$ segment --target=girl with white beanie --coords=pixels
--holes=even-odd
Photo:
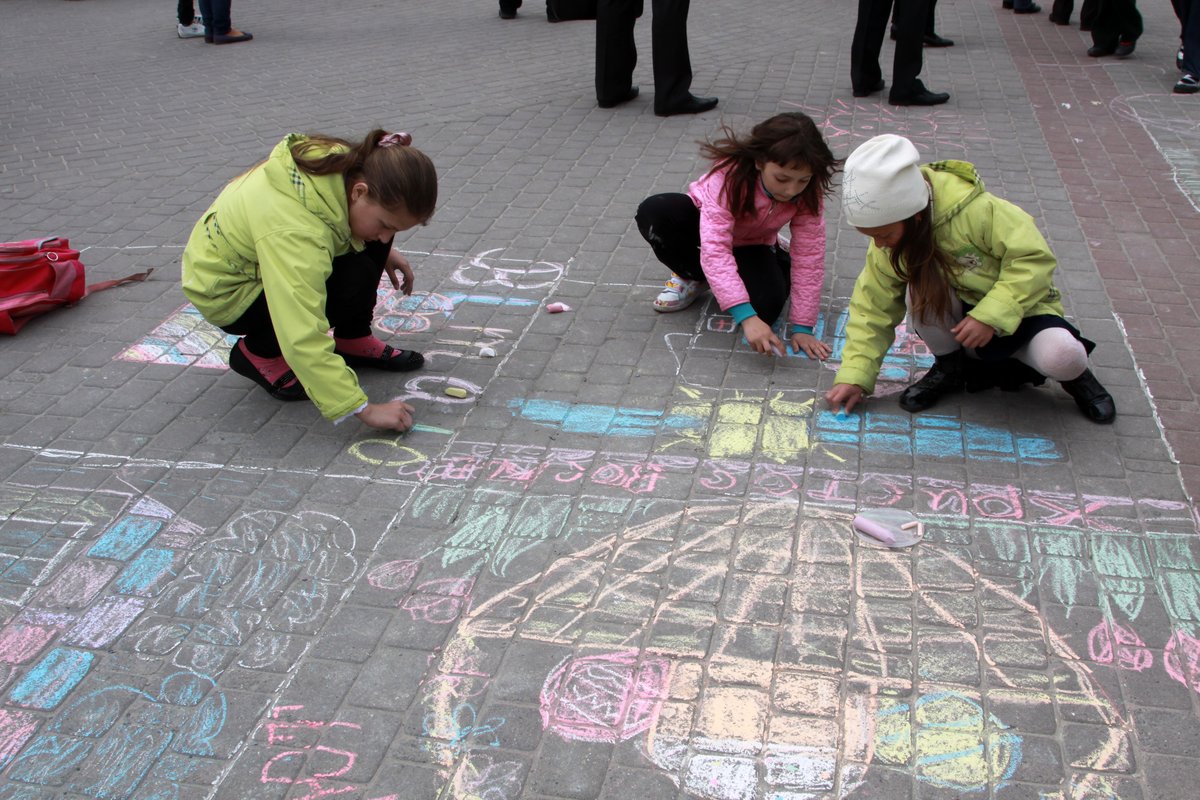
[[[911,413],[929,408],[946,394],[998,385],[1012,389],[1027,381],[1040,385],[1047,378],[1059,381],[1086,417],[1096,423],[1111,423],[1117,413],[1113,399],[1088,368],[1088,355],[1095,346],[1067,321],[1053,277],[1057,262],[1031,216],[1014,205],[987,192],[973,165],[960,161],[944,161],[921,165],[916,147],[902,136],[880,135],[859,146],[845,162],[841,199],[845,220],[873,240],[851,298],[841,366],[826,399],[835,411],[850,411],[872,391],[884,356],[894,341],[895,329],[908,311],[915,329],[936,358],[933,368],[900,395],[900,406]]]

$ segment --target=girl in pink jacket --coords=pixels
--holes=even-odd
[[[821,360],[829,356],[832,348],[813,336],[823,286],[826,239],[822,205],[840,161],[835,159],[813,121],[800,112],[780,113],[755,126],[748,136],[740,136],[724,125],[721,139],[703,142],[700,152],[714,163],[708,174],[691,184],[687,194],[673,193],[649,196],[639,207],[636,218],[640,232],[652,248],[656,257],[674,273],[654,302],[657,312],[674,312],[687,307],[710,287],[721,309],[732,316],[752,348],[759,353],[783,355],[786,347],[771,329],[789,298],[788,334],[792,350]],[[790,225],[790,250],[780,246],[778,233],[786,225]]]

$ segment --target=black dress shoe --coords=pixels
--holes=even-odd
[[[1057,16],[1052,13],[1048,18],[1051,23],[1063,26],[1066,26],[1070,24],[1069,17],[1061,17]]]
[[[1014,6],[1014,0],[1002,0],[1002,8],[1011,10]]]
[[[932,106],[946,103],[950,97],[949,93],[932,92],[922,87],[917,91],[905,96],[890,95],[888,100],[889,104],[899,106]]]
[[[923,45],[927,47],[932,47],[936,48],[954,46],[954,41],[934,33],[926,33],[923,37]]]
[[[1094,45],[1087,50],[1087,55],[1094,58],[1099,57],[1106,57],[1114,54],[1116,50],[1116,46],[1104,46]]]
[[[211,40],[206,36],[206,42],[216,44],[223,44],[236,43],[253,40],[253,35],[248,32],[240,32],[237,34],[214,34]]]
[[[1136,41],[1120,41],[1114,51],[1114,55],[1118,58],[1126,58],[1133,54],[1136,46]]]
[[[514,10],[507,10],[503,8],[499,10],[499,18],[506,20],[511,20],[517,18],[517,12]]]
[[[690,94],[687,99],[681,103],[661,110],[656,107],[655,114],[661,117],[686,114],[697,114],[711,110],[718,105],[718,97],[698,97]]]
[[[1099,424],[1107,424],[1113,421],[1116,414],[1115,403],[1111,395],[1099,382],[1090,370],[1086,370],[1081,376],[1071,381],[1065,381],[1060,384],[1070,394],[1081,411],[1088,419]]]
[[[853,96],[857,98],[865,97],[881,91],[885,88],[885,81],[881,77],[874,86],[868,89],[853,89]]]
[[[1014,8],[1013,10],[1015,14],[1032,14],[1039,13],[1043,8],[1035,3],[1031,3],[1028,7],[1022,8]]]
[[[612,108],[635,99],[639,94],[639,87],[635,85],[631,87],[624,97],[611,102],[599,102],[598,104],[600,108]]]
[[[924,410],[932,406],[944,395],[963,391],[965,387],[965,354],[960,350],[950,354],[935,357],[935,363],[922,378],[905,389],[900,396],[899,403],[904,410],[914,413]]]

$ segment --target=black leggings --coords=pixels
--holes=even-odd
[[[668,193],[649,197],[641,203],[635,217],[640,233],[651,246],[656,258],[679,276],[692,280],[708,281],[700,264],[700,212],[688,194]],[[747,245],[732,248],[732,253],[756,314],[762,321],[772,324],[778,319],[789,296],[791,263],[789,251],[774,245]]]
[[[326,317],[336,336],[343,338],[357,338],[372,334],[371,325],[378,297],[377,291],[391,246],[390,242],[368,242],[361,253],[352,252],[333,258],[331,274],[326,283]],[[282,354],[272,322],[265,293],[259,295],[243,315],[233,323],[221,329],[228,333],[245,337],[245,346],[255,355],[265,358],[275,358]]]

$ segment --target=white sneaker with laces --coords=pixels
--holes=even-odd
[[[683,310],[692,304],[703,292],[708,285],[703,281],[686,279],[676,275],[672,275],[661,292],[654,301],[655,310],[661,312],[673,312]]]
[[[178,37],[182,39],[199,38],[205,36],[205,28],[202,21],[196,20],[191,24],[186,26],[181,23],[177,23],[177,27]]]

